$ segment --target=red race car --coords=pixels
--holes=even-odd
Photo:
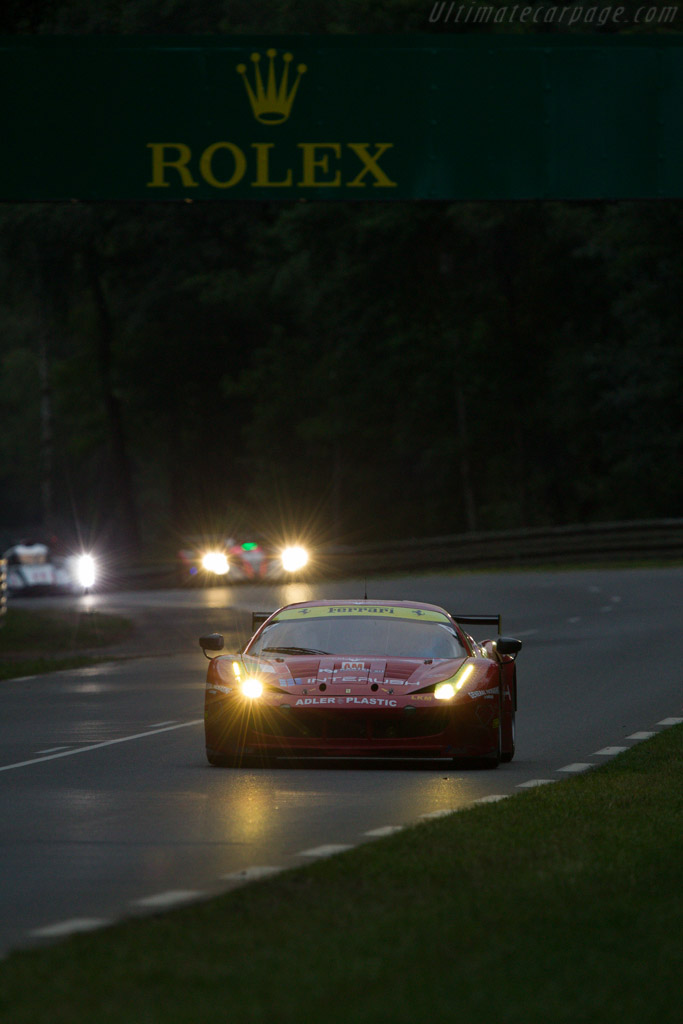
[[[410,601],[314,601],[288,605],[269,615],[254,613],[254,634],[240,654],[210,657],[205,694],[205,730],[207,758],[212,765],[232,766],[269,762],[278,757],[445,758],[493,767],[514,757],[517,690],[515,659],[522,641],[500,635],[500,616],[466,616],[450,614],[438,606]],[[497,626],[497,637],[478,643],[463,629],[464,625]],[[223,635],[209,634],[198,641],[204,652],[223,650]]]
[[[284,544],[277,548],[267,545],[253,537],[246,541],[238,541],[233,536],[211,542],[195,537],[186,539],[189,545],[178,552],[182,581],[192,580],[196,582],[211,585],[240,582],[259,582],[265,580],[288,580],[296,577],[309,564],[309,552],[298,544]]]

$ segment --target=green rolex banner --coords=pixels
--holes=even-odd
[[[572,199],[679,197],[683,194],[683,37],[673,36],[443,34],[414,36],[162,37],[16,37],[0,39],[4,155],[0,165],[0,200],[80,200],[337,199],[352,200],[565,198]]]

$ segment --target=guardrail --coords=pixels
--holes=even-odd
[[[320,579],[377,572],[430,570],[438,568],[508,568],[558,564],[610,564],[653,560],[668,561],[683,560],[683,518],[589,524],[471,533],[349,546],[330,546],[316,553],[316,566],[311,575]],[[182,585],[177,564],[167,563],[159,566],[130,568],[117,574],[115,587],[170,587]]]
[[[7,562],[5,558],[0,558],[0,628],[4,625],[6,617],[7,605],[7,591],[6,572]]]
[[[683,559],[683,519],[667,519],[573,525],[488,532],[477,532],[332,549],[325,553],[325,562],[332,569],[356,572],[402,570],[439,567],[496,568],[568,562],[583,563]]]

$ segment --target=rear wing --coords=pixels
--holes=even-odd
[[[452,617],[458,624],[465,625],[493,625],[497,627],[498,636],[501,634],[501,618],[500,614],[492,616],[490,615],[463,615],[452,613]],[[252,612],[252,636],[257,631],[270,616],[273,612]]]
[[[252,612],[252,635],[254,635],[264,622],[271,616],[272,612]]]
[[[502,628],[501,621],[501,615],[462,615],[455,613],[451,613],[453,619],[460,625],[496,625],[498,634],[501,635]]]

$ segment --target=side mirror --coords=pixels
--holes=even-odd
[[[217,651],[223,650],[224,645],[224,636],[218,633],[212,633],[199,638],[199,645],[205,653],[206,650]]]
[[[499,636],[496,641],[496,649],[499,655],[508,655],[514,657],[518,654],[522,647],[522,641],[514,638]]]

